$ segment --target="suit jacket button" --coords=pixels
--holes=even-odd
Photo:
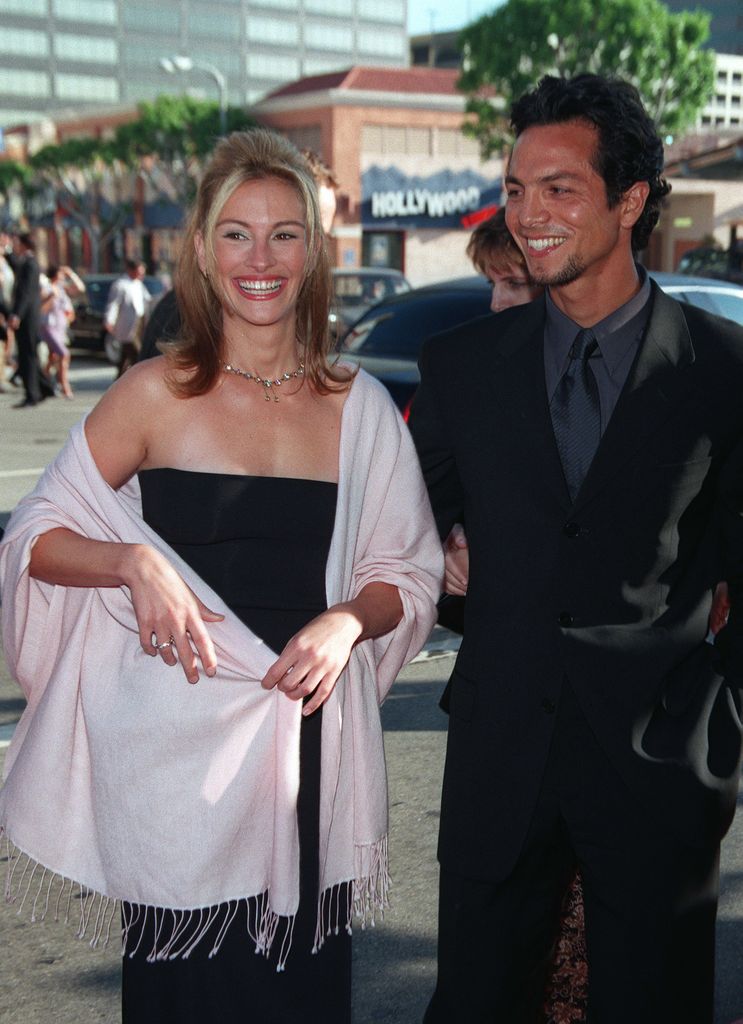
[[[559,614],[558,621],[561,627],[568,627],[572,626],[574,622],[574,617],[569,613],[564,611]]]
[[[574,539],[580,536],[581,528],[579,524],[574,522],[567,522],[563,528],[563,534],[570,539]]]
[[[555,702],[548,698],[542,700],[541,706],[543,711],[548,714],[554,714],[556,707]]]

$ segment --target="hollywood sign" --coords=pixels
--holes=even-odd
[[[481,190],[477,186],[434,192],[424,188],[417,188],[371,193],[371,217],[381,219],[398,217],[427,215],[432,218],[450,216],[467,212],[476,209],[480,206]]]

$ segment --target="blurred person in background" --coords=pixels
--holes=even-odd
[[[10,315],[15,277],[8,258],[12,253],[12,240],[10,234],[6,232],[0,232],[0,393],[6,392],[6,367],[10,365],[13,342],[13,335],[8,323]]]
[[[37,406],[43,399],[54,395],[54,388],[42,372],[39,364],[38,349],[41,314],[40,270],[35,254],[35,243],[31,234],[25,232],[14,236],[13,247],[15,279],[8,326],[14,332],[19,372],[25,393],[24,399],[14,408],[29,408]]]
[[[146,271],[145,264],[141,261],[129,258],[125,262],[125,273],[111,285],[104,317],[104,328],[121,347],[117,376],[119,377],[136,362],[139,354],[147,309],[151,296],[143,281]]]
[[[85,285],[78,275],[69,267],[52,265],[48,268],[46,276],[47,280],[46,286],[42,288],[41,321],[40,339],[46,343],[50,355],[46,373],[51,379],[53,371],[56,375],[57,386],[65,398],[71,399],[73,395],[69,380],[70,355],[68,333],[69,324],[73,322],[75,314],[70,295],[82,294],[85,290]]]

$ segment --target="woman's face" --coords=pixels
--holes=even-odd
[[[492,285],[492,292],[490,308],[494,313],[510,307],[528,303],[540,295],[542,291],[542,287],[531,282],[525,269],[515,263],[496,266],[489,264],[487,276]]]
[[[302,201],[290,185],[276,177],[245,182],[236,188],[223,207],[216,224],[214,234],[215,267],[227,319],[236,318],[254,326],[268,326],[294,320],[297,300],[305,275],[307,250],[305,213]],[[202,239],[197,237],[197,251],[202,269],[206,268]]]

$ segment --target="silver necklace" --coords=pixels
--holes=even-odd
[[[287,372],[276,378],[263,378],[257,374],[238,368],[229,363],[222,363],[224,372],[240,376],[250,381],[254,381],[263,387],[265,400],[270,402],[272,395],[275,402],[279,401],[277,390],[284,382],[294,379],[298,379],[304,377],[304,364],[301,360],[298,367],[293,372]]]

